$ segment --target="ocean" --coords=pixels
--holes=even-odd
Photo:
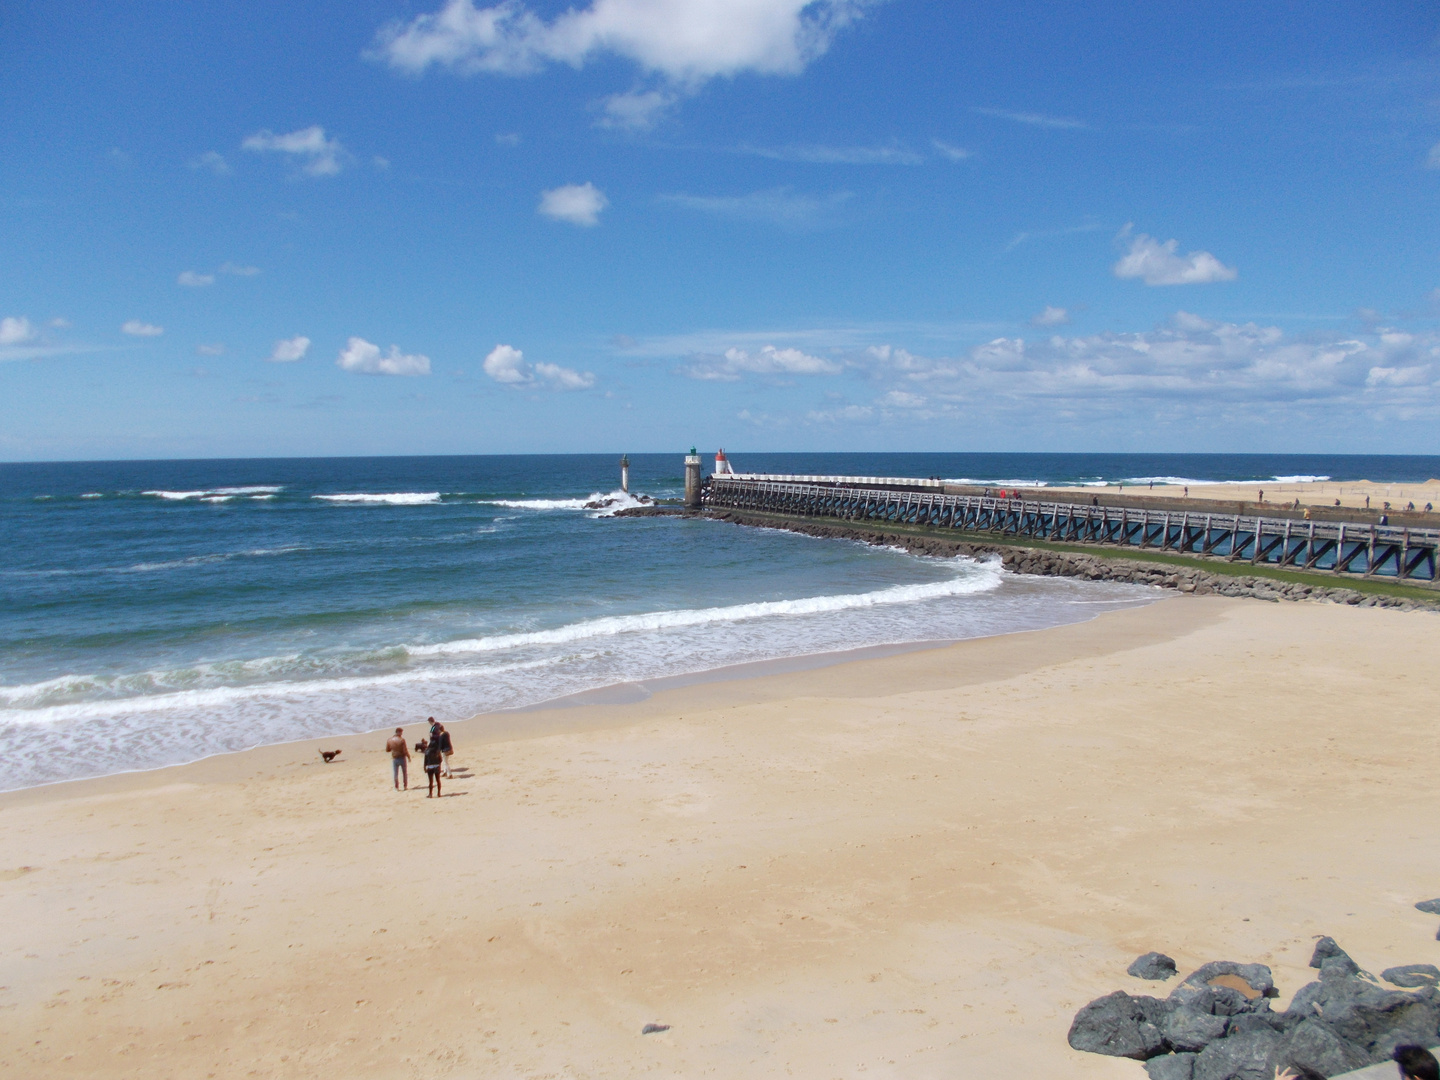
[[[871,647],[958,640],[1069,623],[1155,598],[1154,591],[1130,586],[1016,576],[984,560],[922,558],[895,550],[695,519],[618,517],[618,455],[7,464],[0,471],[0,790],[161,766],[264,744],[526,707],[589,690],[763,661],[821,656]],[[1418,480],[1440,473],[1440,459],[1185,455],[737,454],[731,456],[741,471],[931,476],[999,483],[1274,481],[1294,477]],[[659,498],[677,498],[683,489],[683,454],[631,455],[631,491]],[[586,508],[600,494],[614,505]]]

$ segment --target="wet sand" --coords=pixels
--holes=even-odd
[[[1434,920],[1410,905],[1440,893],[1432,862],[1440,832],[1429,798],[1440,763],[1434,674],[1440,622],[1433,614],[1175,596],[1084,624],[753,678],[675,686],[647,698],[486,717],[452,727],[463,772],[440,800],[391,791],[383,733],[264,748],[181,767],[0,795],[0,1077],[90,1077],[998,1077],[1024,1074],[1141,1079],[1139,1064],[1071,1052],[1064,1039],[1075,1008],[1112,988],[1163,991],[1123,974],[1134,955],[1159,948],[1187,969],[1212,958],[1271,963],[1285,999],[1307,979],[1312,934],[1331,933],[1367,968],[1440,960]],[[327,767],[317,749],[345,751]]]

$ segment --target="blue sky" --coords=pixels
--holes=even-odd
[[[491,6],[483,0],[87,4],[11,2],[0,8],[7,54],[0,85],[0,459],[676,450],[1029,450],[1440,452],[1440,9],[1432,3],[967,4],[929,0],[534,0]]]

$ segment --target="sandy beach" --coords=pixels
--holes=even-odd
[[[1366,967],[1440,960],[1434,920],[1410,905],[1440,893],[1433,862],[1440,829],[1428,798],[1440,766],[1434,675],[1440,620],[1428,613],[1171,596],[1083,624],[750,679],[694,683],[630,703],[592,704],[483,718],[453,726],[461,775],[440,799],[391,790],[383,733],[264,748],[186,766],[0,795],[0,1077],[854,1077],[1143,1077],[1140,1064],[1072,1052],[1065,1039],[1075,1009],[1100,993],[1156,988],[1124,974],[1136,954],[1159,948],[1187,970],[1213,958],[1270,963],[1285,1000],[1306,981],[1313,935],[1331,933]],[[345,751],[324,766],[318,748]]]

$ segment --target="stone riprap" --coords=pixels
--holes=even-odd
[[[1381,972],[1381,978],[1394,985],[1406,988],[1412,988],[1437,985],[1440,981],[1440,968],[1429,964],[1415,964],[1388,968]]]
[[[1286,582],[1264,577],[1212,572],[1198,567],[1183,567],[1126,558],[1122,555],[1058,552],[1045,549],[964,541],[940,535],[920,535],[865,526],[764,516],[729,510],[711,510],[703,516],[734,523],[784,529],[806,535],[854,540],[881,546],[900,547],[913,554],[947,557],[958,555],[977,557],[998,556],[1006,570],[1018,573],[1148,585],[1189,593],[1258,598],[1269,601],[1319,601],[1363,607],[1382,607],[1406,610],[1440,610],[1440,594],[1433,600],[1371,594],[1337,585]],[[622,511],[615,516],[640,516],[657,512],[650,507],[635,511]]]
[[[1319,968],[1319,978],[1298,991],[1285,1011],[1272,1010],[1271,1001],[1278,993],[1268,966],[1213,961],[1187,976],[1167,997],[1133,996],[1119,990],[1089,1003],[1077,1013],[1068,1037],[1074,1049],[1144,1061],[1150,1080],[1272,1080],[1277,1066],[1308,1067],[1330,1077],[1388,1059],[1396,1046],[1407,1043],[1433,1045],[1440,1030],[1440,972],[1429,964],[1389,968],[1384,974],[1400,976],[1391,984],[1415,989],[1390,989],[1365,973],[1331,938],[1320,939],[1311,965]]]
[[[1176,963],[1170,956],[1157,952],[1149,952],[1133,961],[1127,970],[1127,975],[1151,981],[1165,981],[1178,974]]]

